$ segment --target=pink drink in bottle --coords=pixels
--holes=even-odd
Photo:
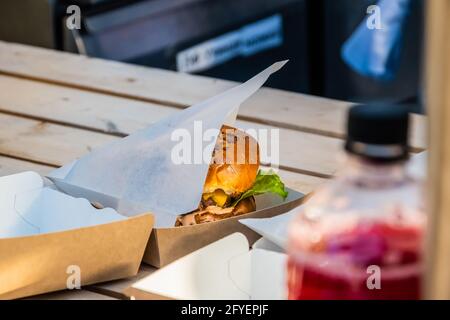
[[[305,206],[299,208],[299,213],[290,226],[289,238],[288,287],[289,299],[420,299],[421,290],[423,241],[426,219],[423,208],[421,184],[409,175],[406,167],[408,155],[407,146],[408,112],[400,106],[362,105],[353,108],[349,111],[346,165],[338,177],[315,193]]]

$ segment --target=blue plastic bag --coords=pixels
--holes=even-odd
[[[362,75],[383,81],[389,81],[394,79],[398,68],[400,64],[401,52],[406,21],[411,9],[412,0],[380,0],[377,6],[370,6],[367,16],[348,40],[344,44],[342,48],[341,55],[344,61],[356,72]],[[378,16],[380,24],[378,25]]]

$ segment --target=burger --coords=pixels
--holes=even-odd
[[[253,137],[238,129],[227,126],[223,126],[218,136],[203,189],[202,197],[197,210],[177,217],[175,226],[187,226],[217,221],[251,212],[256,210],[256,204],[254,196],[269,192],[274,193],[286,198],[288,194],[282,181],[273,171],[266,172],[260,171],[259,145]]]

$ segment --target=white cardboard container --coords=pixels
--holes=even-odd
[[[186,299],[241,300],[278,300],[285,299],[286,295],[285,269],[287,256],[282,253],[261,249],[249,250],[249,244],[245,236],[240,233],[234,233],[194,252],[176,261],[138,281],[125,290],[125,294],[134,299]]]

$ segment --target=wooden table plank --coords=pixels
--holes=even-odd
[[[43,162],[44,164],[30,162],[3,156],[0,156],[0,176],[7,175],[29,170],[35,171],[43,175],[47,174],[49,171],[82,155],[94,147],[117,139],[116,137],[68,127],[43,123],[38,121],[0,114],[0,153],[25,159],[30,159]],[[322,178],[291,172],[284,170],[280,170],[280,175],[288,186],[303,193],[309,193],[324,181]]]
[[[191,75],[98,59],[23,45],[0,42],[0,73],[55,83],[67,86],[79,88],[90,91],[102,92],[117,96],[166,105],[185,107],[228,89],[237,84],[233,82]],[[267,88],[263,88],[244,104],[241,110],[241,119],[330,136],[342,137],[344,133],[345,116],[350,103],[338,101]],[[419,128],[413,131],[412,138],[412,146],[421,149],[426,147],[425,124],[425,118],[420,116],[414,116],[414,126]]]
[[[0,106],[1,110],[23,115],[28,117],[81,127],[107,132],[111,131],[119,135],[124,135],[142,128],[166,116],[178,111],[178,109],[149,104],[127,99],[112,97],[105,95],[72,89],[31,81],[0,76],[0,85],[6,89],[0,92]],[[113,139],[102,135],[99,142],[95,143],[98,139],[97,135],[90,136],[87,132],[76,130],[66,129],[62,126],[54,126],[27,119],[17,119],[17,122],[10,119],[14,133],[6,135],[11,139],[5,139],[5,135],[0,135],[2,140],[12,140],[12,145],[5,149],[5,141],[2,148],[3,152],[14,151],[9,153],[14,156],[27,158],[48,163],[57,166],[61,165],[81,155],[92,148]],[[303,192],[308,192],[322,180],[314,177],[302,176],[302,180],[296,179],[294,174],[285,172],[281,175],[287,176],[287,182],[291,187],[299,189]],[[32,154],[20,152],[23,151],[30,152],[30,146],[40,146],[39,150],[31,150]],[[44,131],[44,138],[40,140],[36,130],[40,132]],[[15,92],[27,92],[27,95],[20,95]],[[296,150],[295,146],[286,146],[292,150]],[[295,137],[286,140],[287,141],[296,141]],[[17,150],[19,142],[23,150]],[[62,145],[58,143],[59,140],[67,143]],[[80,140],[80,131],[84,138]],[[249,123],[241,122],[244,126]],[[69,135],[73,139],[66,139]],[[62,133],[68,131],[71,133]]]
[[[72,125],[78,127],[88,128],[97,131],[111,132],[123,135],[136,131],[168,115],[178,111],[178,109],[140,102],[128,99],[111,97],[106,95],[77,90],[26,80],[4,77],[0,77],[0,84],[7,89],[0,92],[0,110],[13,114],[24,115],[37,119]],[[313,153],[321,154],[321,149],[316,147],[325,144],[323,148],[334,154],[340,148],[341,142],[337,139],[329,138],[291,130],[282,129],[282,149],[287,151],[283,155],[282,164],[287,167],[298,169],[302,172],[312,172],[325,175],[331,175],[334,171],[334,167],[321,163]],[[239,126],[246,128],[250,127],[265,128],[269,126],[240,121]],[[304,150],[311,150],[305,155],[301,155],[295,151],[302,148],[302,143]],[[319,171],[319,167],[327,169],[324,173]],[[323,160],[327,161],[332,158],[326,155]],[[18,91],[27,93],[27,95],[18,95]],[[52,164],[61,165],[61,162],[54,163],[54,158]],[[307,162],[305,166],[301,167],[302,162]],[[74,154],[73,152],[63,154]],[[76,153],[78,157],[81,153]]]
[[[329,179],[321,178],[309,175],[297,173],[280,169],[277,172],[281,178],[285,185],[297,191],[307,194],[317,189],[321,185]],[[261,166],[261,169],[265,170],[269,170],[269,167]]]
[[[46,175],[49,172],[54,169],[54,167],[30,162],[2,156],[0,156],[0,176],[9,175],[19,173],[25,171],[34,171],[42,175]]]
[[[52,165],[62,165],[90,151],[94,148],[115,140],[116,136],[74,128],[57,124],[0,113],[0,154],[13,156],[18,158],[27,159]],[[293,171],[325,177],[334,174],[336,168],[335,155],[342,149],[342,141],[338,139],[311,134],[288,129],[280,129],[280,167]],[[71,110],[71,106],[81,106],[73,104],[65,104],[68,113],[59,115],[65,117],[67,123],[79,119],[77,109]],[[277,129],[273,127],[238,120],[237,126],[246,129]],[[142,124],[142,119],[151,119],[151,108],[147,108],[148,118],[145,113],[135,115],[138,120],[136,129],[140,128],[139,124]],[[57,112],[51,112],[47,109],[41,116],[46,119],[52,119]],[[108,122],[114,111],[104,114],[97,115]],[[38,107],[35,112],[40,112]],[[264,149],[261,154],[266,154]]]
[[[27,159],[44,164],[56,166],[62,165],[90,151],[95,147],[102,145],[117,139],[116,137],[109,135],[57,125],[39,121],[8,115],[0,114],[0,154],[5,155],[9,155],[21,159]]]
[[[4,176],[19,173],[25,171],[34,171],[44,176],[56,168],[56,167],[33,163],[33,162],[26,161],[0,156],[0,176]],[[327,180],[326,179],[297,173],[284,170],[279,170],[278,172],[285,184],[293,189],[306,194],[311,192]],[[268,171],[270,168],[262,166],[261,168]]]
[[[38,122],[33,122],[32,120],[20,118],[11,122],[15,124],[11,129],[15,132],[5,138],[5,134],[1,129],[2,120],[4,116],[0,114],[0,153],[12,155],[29,159],[40,160],[48,164],[40,164],[4,156],[0,156],[0,176],[8,175],[29,170],[45,175],[55,168],[80,156],[88,150],[91,146],[93,140],[97,141],[98,133],[86,131],[82,133],[87,137],[85,141],[81,141],[72,143],[72,139],[81,138],[78,134],[79,129],[72,129],[61,126],[45,125],[49,131],[44,136],[49,135],[53,137],[55,141],[40,138],[38,133],[33,133],[35,126],[43,126]],[[302,174],[279,169],[279,173],[285,183],[290,187],[298,191],[305,193],[309,193],[325,180],[322,178]],[[58,130],[69,131],[74,133],[64,133],[61,138],[58,138]],[[112,141],[117,138],[111,136],[106,136]],[[69,136],[70,139],[65,139]],[[103,141],[97,143],[107,142]],[[89,143],[84,145],[85,142]]]
[[[123,136],[142,128],[160,119],[180,110],[179,108],[165,107],[160,105],[85,91],[5,76],[0,76],[0,112],[30,117],[37,119],[46,119],[57,123],[110,133],[115,133]],[[27,94],[19,94],[24,91]]]

